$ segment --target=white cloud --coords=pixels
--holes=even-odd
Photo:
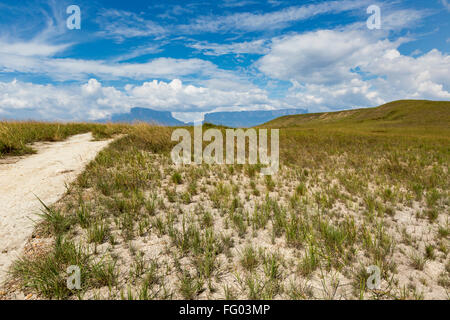
[[[0,82],[0,115],[8,117],[27,117],[39,119],[62,120],[93,120],[107,117],[114,113],[128,112],[131,107],[139,107],[176,112],[179,117],[190,119],[194,116],[218,108],[222,110],[255,109],[269,109],[284,106],[280,102],[269,99],[265,91],[257,88],[229,91],[208,87],[201,87],[183,84],[181,80],[175,79],[169,82],[157,81],[145,82],[141,85],[126,85],[122,91],[113,87],[103,86],[97,79],[92,79],[80,86],[75,85],[65,86],[43,85],[15,81],[9,82]]]
[[[382,7],[382,29],[370,32],[365,28],[365,8],[368,2],[344,0],[301,6],[294,6],[268,13],[237,13],[224,16],[202,16],[185,25],[164,27],[144,18],[144,15],[117,10],[103,11],[98,21],[102,26],[101,35],[121,41],[133,37],[150,37],[159,38],[180,33],[263,31],[284,28],[297,21],[309,19],[317,15],[359,10],[363,19],[359,22],[332,30],[320,30],[270,39],[258,39],[244,42],[220,43],[199,42],[188,45],[208,55],[243,54],[264,54],[254,66],[262,73],[254,73],[255,68],[234,72],[220,69],[210,61],[193,58],[182,59],[160,58],[138,63],[123,62],[142,55],[159,52],[169,39],[135,47],[128,53],[106,60],[90,60],[55,57],[71,46],[55,39],[64,34],[64,20],[60,17],[48,20],[46,29],[29,41],[19,40],[12,41],[6,36],[0,37],[0,72],[42,75],[58,81],[83,81],[77,85],[38,85],[21,82],[0,82],[0,115],[27,115],[51,119],[93,119],[105,117],[115,112],[124,112],[135,106],[172,111],[181,118],[191,118],[213,110],[246,110],[299,107],[314,110],[377,105],[386,101],[404,98],[450,99],[450,56],[435,49],[423,54],[416,50],[410,57],[400,54],[399,47],[406,39],[389,40],[398,31],[419,23],[429,12],[410,9],[392,10]],[[285,98],[271,99],[266,91],[253,84],[242,75],[247,71],[254,81],[275,80],[288,81],[293,84]],[[123,90],[102,85],[102,80],[130,79],[144,81],[141,85],[127,85]],[[171,12],[171,17],[185,11],[176,5]],[[231,0],[226,5],[241,6],[248,2]],[[169,81],[151,81],[147,79],[165,79]],[[195,78],[195,85],[185,84]]]
[[[185,14],[189,14],[193,12],[192,9],[187,8],[187,6],[175,5],[173,5],[163,13],[158,15],[158,17],[165,19],[176,19],[176,17]]]
[[[295,22],[309,19],[315,16],[323,14],[336,14],[362,8],[368,4],[369,0],[340,0],[300,6],[293,6],[272,12],[264,13],[258,13],[244,12],[225,15],[210,15],[198,17],[186,24],[163,26],[153,21],[135,13],[122,10],[118,10],[112,9],[103,11],[97,19],[102,31],[98,33],[101,36],[115,39],[120,42],[127,38],[142,37],[150,37],[161,38],[172,34],[194,34],[206,32],[264,31],[284,28]],[[254,3],[251,1],[233,1],[224,2],[222,6],[235,7],[242,7]],[[159,16],[171,18],[182,12],[180,6],[175,6],[171,11]]]
[[[409,9],[402,9],[400,10],[386,10],[382,11],[381,22],[381,27],[384,31],[395,30],[395,31],[404,29],[405,28],[411,28],[418,27],[422,22],[424,18],[432,14],[433,11],[425,9],[421,10]]]
[[[219,5],[223,7],[242,7],[254,4],[257,4],[258,2],[254,0],[223,0],[223,3]]]
[[[240,108],[245,107],[249,108],[254,107],[265,108],[280,104],[268,98],[267,94],[264,90],[257,88],[231,91],[205,87],[199,87],[191,85],[184,85],[179,79],[175,79],[168,83],[161,81],[146,82],[139,86],[128,86],[126,90],[130,97],[133,97],[134,102],[142,106],[163,110],[168,110],[180,112],[185,111],[208,111],[220,107],[228,109],[238,107]]]
[[[99,35],[105,37],[112,38],[120,42],[127,38],[142,37],[150,37],[148,36],[159,37],[167,33],[167,30],[163,27],[152,21],[144,18],[142,16],[135,13],[122,10],[110,9],[101,12],[97,19],[98,24],[100,25],[102,31],[98,32]]]
[[[290,89],[285,102],[294,107],[307,107],[310,112],[318,112],[327,111],[340,108],[348,108],[370,106],[379,105],[386,102],[377,91],[372,90],[371,85],[364,81],[357,79],[352,79],[351,81],[332,85],[325,86],[320,84],[309,84],[301,85],[294,81],[294,86]]]
[[[362,34],[357,31],[343,32],[338,32],[330,30],[319,30],[319,31],[290,36],[274,41],[270,53],[260,59],[257,64],[260,70],[270,77],[283,80],[296,80],[301,82],[330,84],[341,81],[344,79],[351,79],[352,75],[349,69],[353,66],[356,67],[361,61],[361,55],[364,50],[369,54],[375,55],[379,52],[374,52],[368,48],[371,44]]]
[[[102,87],[96,80],[92,79],[88,84],[81,86],[65,86],[43,85],[21,82],[15,80],[11,82],[0,82],[0,114],[7,117],[58,120],[81,120],[101,118],[113,112],[119,112],[127,110],[131,107],[122,92],[112,87]]]
[[[163,78],[167,79],[191,75],[209,76],[214,75],[218,76],[227,74],[222,72],[211,62],[199,59],[185,59],[159,58],[143,63],[119,63],[112,61],[75,59],[67,58],[54,58],[30,56],[23,56],[0,52],[0,72],[8,72],[31,73],[46,75],[52,79],[61,81],[74,80],[83,80],[92,75],[103,79],[108,79],[131,78],[139,80],[151,78]]]
[[[227,44],[222,44],[202,42],[195,43],[188,46],[196,49],[203,52],[203,54],[208,55],[212,55],[216,56],[230,54],[263,54],[268,53],[269,45],[269,41],[261,39],[245,42],[239,42]]]
[[[101,84],[95,79],[91,79],[87,82],[89,83],[84,84],[81,86],[82,90],[82,92],[86,94],[87,95],[92,95],[98,93],[101,88]]]
[[[243,13],[237,13],[225,16],[205,16],[196,18],[190,24],[182,25],[177,28],[186,33],[207,32],[244,31],[253,31],[270,30],[283,28],[288,26],[292,23],[298,21],[305,20],[318,15],[329,13],[335,14],[364,7],[369,2],[365,0],[360,1],[348,0],[333,1],[301,6],[293,6],[278,11],[260,14],[247,12]]]
[[[0,53],[3,54],[23,56],[44,56],[46,57],[55,55],[55,54],[63,51],[71,45],[69,44],[54,45],[34,40],[29,42],[12,42],[5,39],[0,39]]]
[[[206,112],[172,112],[172,116],[178,120],[179,120],[186,123],[190,122],[193,123],[200,122],[204,120],[204,116]]]
[[[381,102],[405,98],[450,99],[450,56],[435,49],[425,54],[415,57],[401,55],[398,48],[402,41],[377,40],[369,33],[365,31],[351,30],[337,31],[333,30],[321,30],[298,35],[289,36],[276,41],[272,45],[270,53],[260,59],[256,64],[259,69],[269,77],[292,82],[296,84],[287,99],[291,103],[299,102],[309,106],[338,108],[357,106],[373,106]]]
[[[127,52],[112,59],[113,62],[121,62],[125,61],[130,60],[137,57],[141,57],[145,55],[158,53],[163,51],[161,47],[166,44],[168,43],[165,42],[160,42],[156,44],[143,45],[135,48],[130,48]]]

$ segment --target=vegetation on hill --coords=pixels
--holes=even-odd
[[[388,103],[375,108],[370,108],[347,110],[343,111],[284,116],[268,122],[260,127],[279,128],[295,127],[300,128],[336,128],[352,130],[355,129],[362,132],[387,133],[397,133],[412,129],[419,134],[442,135],[444,130],[447,135],[450,129],[450,101],[403,100]]]

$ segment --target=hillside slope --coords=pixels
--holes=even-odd
[[[450,101],[405,100],[394,101],[374,108],[369,108],[349,110],[334,112],[316,113],[284,116],[265,123],[262,127],[276,128],[291,127],[315,127],[319,126],[330,127],[365,127],[369,128],[378,127],[392,128],[413,127],[434,127],[448,129],[450,126]]]

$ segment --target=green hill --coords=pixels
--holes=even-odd
[[[320,127],[343,128],[364,130],[364,129],[381,132],[388,131],[396,131],[400,129],[413,128],[423,131],[432,130],[428,133],[436,132],[442,130],[448,132],[450,127],[450,101],[405,100],[394,101],[374,108],[357,109],[334,112],[316,113],[284,116],[265,123],[260,127],[273,128],[285,128],[289,127],[304,128],[316,128]]]

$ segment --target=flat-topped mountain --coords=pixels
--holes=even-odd
[[[176,119],[172,116],[171,112],[167,111],[158,111],[150,109],[136,107],[131,109],[129,113],[116,114],[112,115],[110,119],[105,121],[118,122],[131,123],[140,121],[152,123],[169,126],[181,126],[186,125],[185,123]]]
[[[204,122],[216,125],[220,125],[230,127],[243,127],[241,128],[257,126],[281,116],[305,113],[308,111],[304,109],[285,109],[283,110],[272,110],[250,111],[224,112],[215,112],[205,114]],[[129,113],[114,114],[108,119],[101,120],[101,122],[130,123],[137,122],[146,122],[169,126],[179,126],[192,125],[192,123],[185,123],[174,118],[170,111],[158,111],[146,108],[135,107],[131,109]]]
[[[204,121],[212,124],[238,128],[238,127],[243,128],[256,126],[281,116],[303,114],[309,112],[305,109],[284,109],[280,110],[269,110],[247,111],[225,112],[217,112],[209,113],[205,114],[205,118]]]

